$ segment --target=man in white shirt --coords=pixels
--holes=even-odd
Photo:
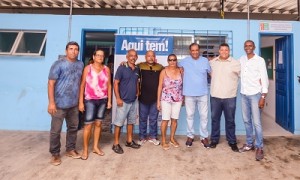
[[[246,144],[240,148],[240,152],[243,152],[253,150],[256,148],[256,160],[262,160],[264,156],[263,151],[263,138],[261,118],[261,111],[264,106],[266,96],[268,92],[268,87],[269,83],[267,74],[266,65],[264,59],[254,53],[255,47],[255,43],[251,40],[247,40],[244,44],[244,49],[246,54],[239,59],[241,64],[241,88],[242,110],[242,115],[245,126],[246,132]],[[255,146],[254,144],[252,134],[253,136],[253,126],[255,131]]]

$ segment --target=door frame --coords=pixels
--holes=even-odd
[[[292,126],[288,128],[290,129],[285,129],[292,133],[294,133],[295,129],[294,112],[294,71],[294,38],[293,33],[259,33],[259,53],[261,54],[260,50],[261,46],[261,38],[263,37],[267,37],[278,36],[287,37],[289,36],[291,40],[289,45],[291,48],[291,61],[288,62],[287,68],[291,69],[290,70],[288,76],[290,80],[290,84],[287,88],[289,92],[289,96],[286,98],[288,98],[290,102],[290,106],[286,106],[289,107],[288,112],[290,112],[290,117],[289,121],[291,125]],[[276,86],[275,88],[275,95],[276,93]],[[275,80],[275,86],[276,84],[276,77]],[[276,117],[276,112],[275,113],[275,119]],[[280,126],[282,127],[281,124]],[[276,109],[274,110],[276,111]],[[275,45],[275,42],[274,43]],[[276,103],[276,100],[275,101]]]

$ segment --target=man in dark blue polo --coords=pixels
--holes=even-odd
[[[122,128],[127,117],[127,140],[125,146],[137,149],[141,146],[134,142],[132,138],[133,134],[133,128],[136,121],[137,114],[136,109],[136,100],[139,93],[139,88],[138,84],[139,76],[139,68],[135,64],[138,57],[135,50],[132,49],[127,52],[126,59],[128,60],[124,66],[119,66],[116,73],[114,83],[114,90],[117,104],[116,117],[113,123],[115,127],[114,130],[114,144],[112,148],[113,151],[119,154],[123,154],[123,150],[119,143],[121,126]]]

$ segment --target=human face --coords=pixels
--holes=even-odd
[[[77,55],[78,57],[79,51],[78,46],[74,45],[69,45],[67,49],[65,50],[66,56],[67,59],[71,61],[76,61],[77,59]]]
[[[156,57],[154,52],[152,51],[147,51],[146,55],[145,56],[146,62],[150,65],[154,64],[155,63],[155,59]]]
[[[197,60],[200,56],[200,50],[198,46],[199,45],[195,45],[191,46],[190,50],[190,54],[193,59]]]
[[[226,46],[221,46],[219,49],[219,56],[221,60],[225,60],[229,58],[229,48]]]
[[[247,55],[251,55],[254,54],[255,46],[252,42],[248,41],[247,40],[244,44],[244,49]]]
[[[129,50],[126,56],[127,60],[127,61],[129,64],[130,65],[135,65],[135,63],[138,58],[137,54],[135,50]]]
[[[104,61],[104,56],[105,58],[104,53],[104,52],[100,50],[99,50],[97,51],[96,52],[94,56],[93,54],[93,58],[94,62],[102,64]]]
[[[175,56],[170,56],[168,59],[168,65],[171,66],[177,66],[177,57]]]

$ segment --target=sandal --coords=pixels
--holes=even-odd
[[[165,143],[163,145],[162,143],[162,148],[165,150],[169,150],[170,148],[169,144]]]
[[[93,154],[94,153],[100,156],[104,156],[105,154],[103,151],[99,150],[100,151],[93,150]]]
[[[86,155],[81,155],[81,159],[83,160],[87,160],[88,159],[88,155],[84,156]]]
[[[174,141],[170,141],[170,144],[174,146],[176,148],[180,147],[179,146],[179,144],[175,139]]]

